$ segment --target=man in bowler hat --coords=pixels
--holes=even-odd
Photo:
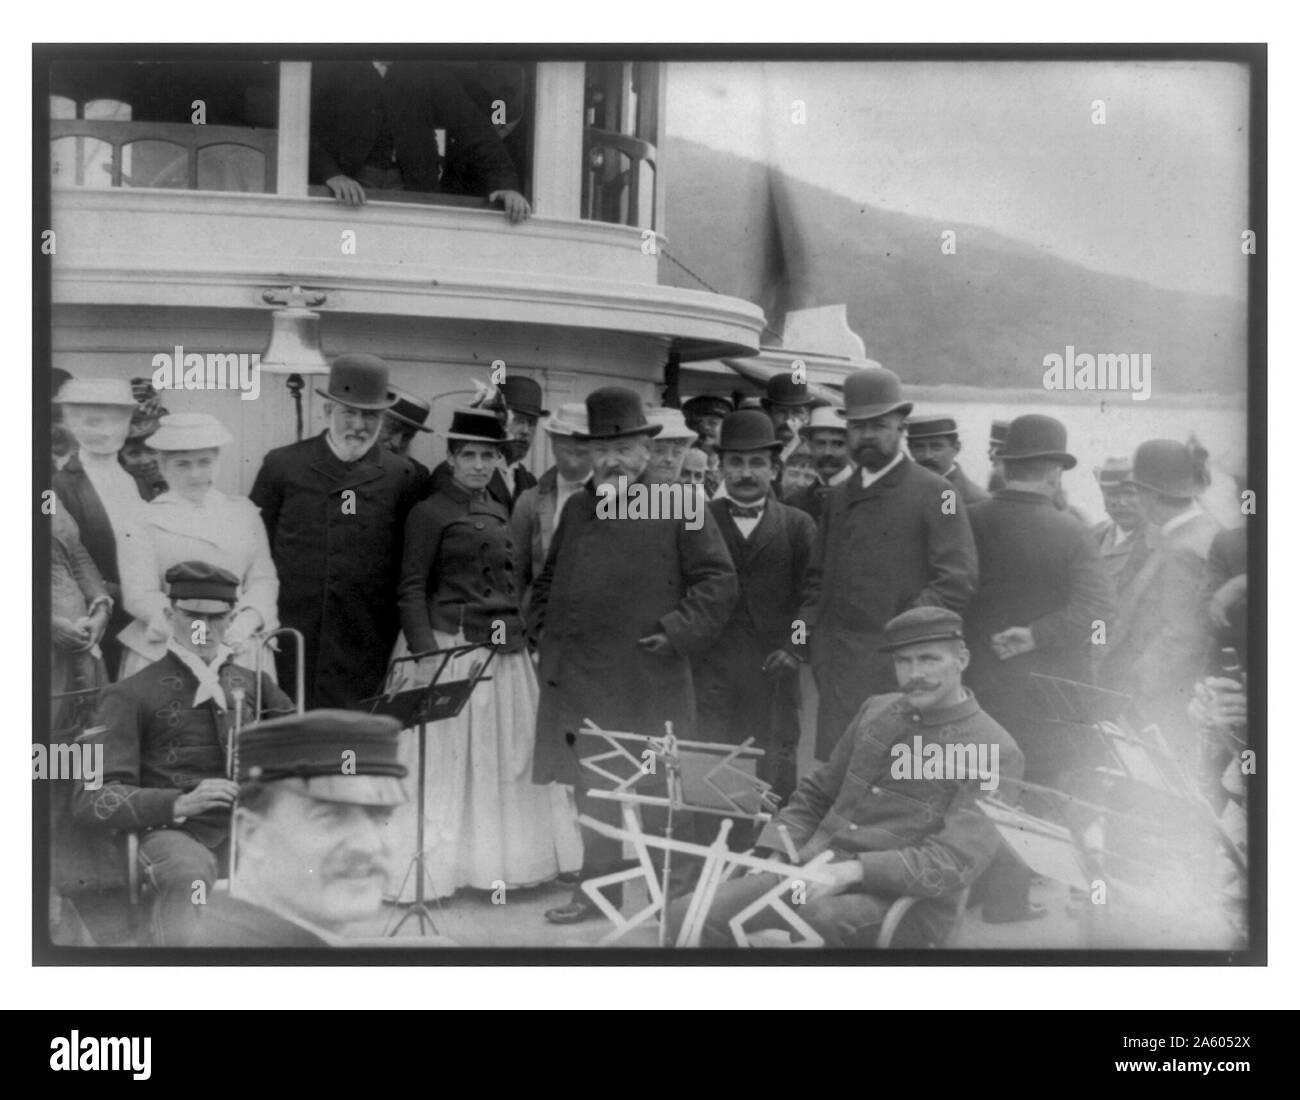
[[[416,460],[411,458],[409,453],[412,442],[418,432],[430,433],[432,429],[426,425],[431,412],[431,403],[425,399],[409,393],[396,387],[390,387],[390,393],[395,399],[395,403],[384,412],[380,443],[395,454],[407,458],[413,463],[423,483],[427,484],[431,476],[429,469]]]
[[[708,503],[737,571],[741,595],[723,633],[694,663],[700,736],[706,740],[738,744],[751,737],[765,754],[758,763],[758,774],[782,800],[790,796],[796,783],[799,734],[798,671],[807,647],[795,626],[803,582],[816,531],[810,516],[773,498],[770,490],[780,444],[769,419],[757,410],[739,410],[722,421],[719,450],[724,481],[721,496]]]
[[[1074,755],[1066,728],[1050,722],[1038,702],[1032,679],[1034,673],[1091,684],[1101,647],[1096,643],[1115,612],[1114,588],[1102,565],[1090,529],[1052,503],[1065,472],[1077,464],[1067,449],[1066,426],[1053,418],[1033,413],[1012,420],[1001,456],[1005,485],[989,499],[973,504],[969,513],[980,562],[979,586],[964,615],[972,659],[966,680],[987,712],[1013,735],[1025,755],[1026,779],[1036,784],[1059,788],[1070,771],[1090,763]],[[985,921],[997,923],[1040,917],[1044,912],[1029,902],[1030,870],[1003,848],[972,899],[983,903]]]
[[[888,621],[881,635],[882,651],[893,667],[896,689],[870,697],[843,729],[829,761],[801,781],[791,800],[764,829],[755,847],[759,855],[803,865],[827,851],[835,853],[826,867],[834,883],[809,883],[797,913],[833,948],[873,947],[889,905],[902,896],[923,899],[909,912],[896,941],[897,946],[942,946],[958,921],[961,893],[982,875],[1000,842],[996,829],[975,804],[979,797],[1022,775],[1023,759],[1013,738],[983,710],[961,679],[968,660],[961,616],[942,607],[915,607]],[[704,925],[703,946],[735,946],[728,921],[782,880],[775,873],[758,873],[728,880],[718,888]],[[934,773],[921,762],[954,746],[985,761],[989,775]],[[750,920],[747,929],[785,929],[785,920],[769,908]],[[670,906],[669,922],[679,924],[688,900]],[[783,831],[795,852],[790,857]]]
[[[249,496],[260,507],[280,581],[279,614],[281,623],[304,634],[307,706],[351,707],[380,690],[399,627],[397,597],[406,516],[425,488],[415,463],[378,443],[383,414],[397,402],[388,389],[388,366],[374,355],[348,354],[334,360],[325,392],[328,426],[322,434],[267,453]],[[292,680],[292,643],[285,643],[280,652],[281,682]]]
[[[588,425],[580,437],[589,441],[593,479],[566,503],[529,603],[529,632],[539,643],[539,703],[533,777],[535,783],[559,782],[575,786],[579,812],[616,825],[621,821],[618,803],[587,794],[596,776],[581,761],[607,746],[579,732],[588,719],[603,729],[662,738],[668,721],[679,738],[695,737],[696,711],[691,662],[713,644],[732,613],[737,597],[736,573],[714,516],[705,509],[702,524],[693,528],[684,517],[605,518],[608,509],[597,509],[598,493],[623,486],[650,491],[645,473],[650,457],[649,440],[660,428],[648,422],[636,392],[609,386],[587,396]],[[589,832],[585,836],[583,879],[612,872],[623,861],[620,842]],[[600,914],[580,888],[569,903],[545,914],[552,923],[574,923]],[[647,777],[646,793],[663,789],[663,775]],[[662,828],[658,815],[645,813],[646,828]],[[678,827],[689,830],[689,822],[678,818]]]
[[[920,465],[946,478],[953,483],[964,502],[968,505],[988,498],[988,493],[970,480],[957,461],[961,446],[955,419],[946,415],[923,418],[910,418],[907,423],[907,442],[911,457]]]
[[[146,880],[156,895],[151,916],[154,944],[167,945],[182,941],[193,918],[193,891],[199,881],[210,891],[226,864],[235,784],[227,773],[227,751],[235,725],[256,721],[257,680],[251,670],[236,664],[224,640],[239,593],[239,578],[226,570],[198,560],[173,565],[165,574],[172,634],[162,658],[105,690],[94,723],[104,746],[104,773],[97,789],[83,783],[74,800],[74,816],[84,825],[95,829],[140,830],[139,859]],[[264,673],[261,679],[262,715],[284,714],[293,708],[289,700]]]
[[[977,557],[965,506],[946,479],[917,465],[900,450],[904,423],[913,406],[903,399],[899,377],[885,368],[869,367],[847,377],[844,389],[849,446],[855,472],[827,496],[807,576],[801,618],[808,626],[813,670],[819,693],[816,758],[826,760],[846,726],[867,696],[891,690],[894,669],[879,651],[885,623],[910,607],[931,606],[963,609],[978,583]]]
[[[229,894],[218,894],[198,908],[188,947],[308,947],[347,946],[349,932],[368,932],[367,924],[379,916],[391,868],[393,809],[407,799],[402,779],[408,773],[398,756],[399,721],[386,716],[327,709],[266,721],[245,729],[241,741],[234,827],[237,835],[236,860]]]

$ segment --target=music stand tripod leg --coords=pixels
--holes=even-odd
[[[402,889],[414,869],[416,887],[415,898],[388,934],[395,937],[409,918],[415,917],[417,924],[417,935],[426,936],[426,921],[428,926],[428,931],[435,935],[439,934],[425,895],[425,801],[426,779],[426,722],[422,716],[417,731],[418,742],[417,751],[417,846],[412,866],[403,880]]]

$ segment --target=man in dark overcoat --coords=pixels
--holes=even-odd
[[[415,464],[378,443],[383,412],[395,402],[388,389],[388,365],[370,355],[343,355],[334,361],[326,391],[329,426],[321,435],[268,452],[249,496],[261,510],[280,582],[279,613],[281,624],[304,632],[307,706],[348,708],[380,690],[399,627],[397,596],[406,516],[423,488]],[[292,682],[292,643],[284,643],[280,652],[280,682]]]
[[[819,693],[816,756],[825,761],[868,695],[888,693],[894,686],[893,664],[880,650],[884,626],[892,617],[912,607],[939,606],[960,612],[973,594],[979,577],[976,552],[965,507],[946,479],[917,465],[901,451],[902,428],[913,404],[903,401],[899,377],[884,368],[870,367],[848,376],[844,389],[853,475],[835,488],[827,498],[807,576],[801,617],[808,626],[812,665]]]
[[[990,494],[970,480],[956,459],[962,448],[955,419],[947,415],[921,418],[912,417],[907,424],[908,448],[912,458],[920,465],[943,476],[952,483],[962,500],[968,505],[987,499]]]
[[[541,575],[535,581],[529,609],[530,635],[539,642],[540,693],[533,782],[575,785],[580,812],[617,825],[621,821],[618,804],[586,793],[599,778],[581,760],[608,747],[602,741],[578,733],[587,718],[603,729],[661,738],[669,721],[677,738],[690,739],[696,735],[695,691],[690,662],[715,641],[733,611],[739,590],[732,562],[712,514],[700,506],[694,524],[682,516],[651,518],[612,518],[605,487],[617,488],[620,502],[650,488],[643,475],[649,460],[648,440],[659,428],[647,422],[638,394],[616,386],[595,390],[587,399],[593,480],[566,502]],[[621,862],[621,844],[589,831],[585,836],[583,879],[611,872]],[[599,914],[580,889],[569,904],[547,913],[547,920],[567,924]],[[637,789],[652,791],[661,774]],[[647,828],[655,828],[654,815],[645,814]],[[659,486],[660,491],[681,490],[682,486]]]
[[[1012,420],[1002,456],[1006,486],[969,510],[980,563],[980,584],[965,613],[968,646],[972,656],[967,681],[986,711],[1012,734],[1025,754],[1027,780],[1054,787],[1074,761],[1058,726],[1045,724],[1030,677],[1036,673],[1091,684],[1107,628],[1115,614],[1114,588],[1101,563],[1095,538],[1087,527],[1052,503],[1063,472],[1076,466],[1076,459],[1068,452],[1066,427],[1054,418],[1032,413]]]
[[[756,410],[739,410],[723,421],[719,445],[724,495],[708,503],[736,567],[741,596],[720,638],[694,663],[700,738],[739,745],[750,736],[765,754],[758,763],[758,776],[784,801],[796,786],[799,733],[798,671],[807,647],[795,626],[804,577],[817,529],[808,514],[778,501],[769,493],[781,445],[768,418]]]

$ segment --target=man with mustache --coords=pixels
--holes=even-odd
[[[383,413],[396,402],[388,387],[388,366],[375,356],[350,354],[335,359],[324,396],[328,427],[321,435],[268,452],[249,496],[261,510],[280,582],[279,617],[282,625],[300,630],[304,636],[307,706],[351,707],[380,689],[399,626],[397,596],[406,516],[425,488],[415,464],[378,443]],[[293,682],[292,642],[280,648],[280,682]]]
[[[882,654],[892,665],[897,689],[868,698],[843,731],[829,760],[804,779],[784,809],[767,825],[757,841],[756,854],[802,865],[830,851],[830,884],[808,882],[796,912],[833,948],[873,947],[889,905],[902,896],[922,899],[908,914],[895,939],[895,946],[943,946],[959,918],[961,892],[980,878],[1000,843],[998,834],[975,800],[1022,775],[1023,759],[1012,737],[987,714],[961,680],[969,659],[960,615],[938,607],[917,607],[889,620],[881,634]],[[735,946],[729,920],[782,881],[779,875],[763,872],[727,880],[717,890],[704,925],[702,946]],[[934,773],[921,762],[937,748],[946,753],[951,745],[996,762],[987,775]],[[746,930],[789,928],[781,916],[769,908],[750,918]],[[683,898],[670,909],[670,925],[679,925],[688,900]]]
[[[855,465],[851,476],[833,489],[827,498],[807,576],[801,618],[808,628],[813,669],[819,692],[816,758],[827,759],[846,726],[868,696],[891,690],[894,669],[879,651],[884,625],[898,613],[916,606],[963,608],[975,590],[978,574],[976,551],[965,507],[948,481],[911,461],[900,449],[904,422],[913,405],[903,400],[900,379],[884,367],[870,367],[848,375],[844,388],[849,449]]]
[[[907,422],[908,447],[912,457],[918,464],[948,479],[956,488],[964,503],[968,505],[988,498],[988,493],[972,482],[955,459],[961,448],[955,419],[945,416],[912,419]]]
[[[706,452],[710,460],[705,476],[704,484],[707,497],[711,499],[718,489],[721,480],[716,464],[716,449],[722,420],[735,409],[730,401],[717,395],[707,394],[691,398],[682,404],[682,410],[688,427],[699,435],[697,445]]]
[[[800,428],[799,432],[811,452],[817,480],[812,484],[791,494],[787,500],[788,504],[807,513],[816,521],[820,520],[826,498],[833,487],[848,479],[852,473],[848,451],[848,430],[841,413],[829,406],[814,409],[808,423]]]
[[[736,567],[741,596],[720,638],[694,663],[701,738],[738,745],[751,736],[766,755],[759,760],[758,777],[770,783],[776,796],[787,799],[796,786],[799,719],[798,669],[804,658],[805,642],[792,628],[816,531],[809,516],[776,500],[770,491],[780,445],[769,419],[757,410],[739,410],[722,421],[719,449],[724,482],[720,496],[708,503]],[[748,829],[733,830],[734,847],[748,847]]]
[[[529,634],[539,645],[540,696],[533,773],[534,783],[559,782],[575,786],[579,812],[616,825],[621,821],[619,804],[587,793],[600,780],[582,761],[608,748],[606,743],[579,733],[588,719],[603,729],[662,738],[668,721],[679,739],[696,737],[696,706],[691,661],[714,643],[731,614],[737,598],[737,576],[714,517],[706,510],[696,516],[704,521],[694,529],[683,516],[638,519],[609,517],[608,509],[598,508],[598,493],[648,490],[649,441],[661,428],[648,422],[637,393],[619,386],[595,390],[586,398],[588,425],[577,437],[589,441],[592,477],[583,490],[568,498],[541,573],[534,583],[528,611]],[[610,873],[622,863],[622,844],[589,831],[584,837],[583,879]],[[581,887],[567,904],[545,913],[551,923],[575,923],[600,914]],[[664,776],[648,775],[637,791],[663,794]],[[663,818],[647,808],[643,820],[648,831],[662,830]],[[691,830],[687,815],[677,817],[675,836]],[[618,904],[618,890],[605,892]]]
[[[809,393],[807,383],[796,383],[792,372],[786,372],[772,376],[768,381],[761,406],[772,422],[776,437],[783,449],[781,457],[788,453],[803,425],[807,423],[811,408],[817,400]]]
[[[338,710],[318,710],[259,723],[244,730],[240,740],[237,801],[234,813],[236,856],[229,893],[216,894],[196,908],[196,924],[186,946],[306,948],[349,945],[349,933],[368,934],[381,909],[390,872],[394,808],[407,800],[402,780],[408,774],[398,755],[399,722],[391,717]]]

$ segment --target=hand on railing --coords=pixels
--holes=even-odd
[[[494,203],[500,200],[504,207],[506,215],[512,223],[517,223],[527,219],[531,213],[531,208],[525,197],[517,191],[509,190],[498,190],[489,194],[488,201]]]

